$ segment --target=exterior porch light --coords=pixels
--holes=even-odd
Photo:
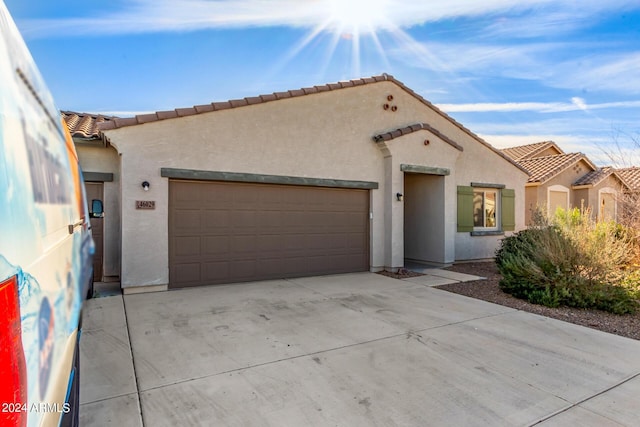
[[[147,181],[143,181],[141,185],[144,190],[144,191],[148,191],[150,187],[150,183]]]
[[[397,201],[403,201],[403,197],[404,197],[402,193],[398,192],[396,195]]]

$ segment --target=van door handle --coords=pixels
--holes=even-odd
[[[84,224],[84,220],[80,219],[82,220],[80,220],[73,224],[69,224],[68,227],[69,234],[73,234],[76,227],[80,226]]]

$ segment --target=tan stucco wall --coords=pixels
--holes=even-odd
[[[577,163],[578,169],[574,169],[575,164],[564,170],[542,184],[537,186],[527,187],[525,204],[527,208],[525,221],[528,225],[531,220],[531,212],[536,206],[547,207],[548,203],[548,192],[550,187],[555,186],[562,186],[569,190],[569,208],[580,207],[580,200],[583,196],[577,196],[572,188],[572,184],[578,179],[594,169],[589,164],[582,160]]]
[[[446,205],[445,233],[446,237],[444,253],[447,263],[473,255],[492,256],[499,237],[470,237],[468,233],[456,233],[456,186],[474,181],[503,183],[516,190],[517,226],[523,228],[524,184],[527,175],[474,139],[392,82],[384,82],[295,98],[106,131],[106,136],[121,155],[122,189],[122,287],[168,284],[168,179],[159,176],[161,167],[378,182],[379,188],[371,191],[371,269],[401,267],[404,261],[403,222],[403,204],[396,201],[395,194],[404,191],[404,175],[400,170],[401,163],[450,168],[452,173],[445,179]],[[372,142],[373,135],[425,121],[465,148],[462,153],[426,131],[419,131],[381,144]],[[152,200],[156,202],[156,210],[135,210],[135,200]],[[392,104],[398,107],[396,113],[382,108],[389,94],[394,96]],[[139,184],[146,179],[152,188],[145,193]],[[424,139],[430,139],[430,145],[424,146]]]
[[[525,189],[525,223],[527,226],[531,224],[532,215],[537,206],[538,202],[538,186],[527,186]]]
[[[465,141],[463,154],[458,157],[455,167],[455,175],[456,185],[469,186],[472,182],[494,184],[502,184],[515,191],[515,232],[525,227],[524,217],[525,209],[525,185],[528,178],[527,173],[514,167],[508,160],[494,154],[491,149],[475,141]],[[456,233],[455,244],[455,261],[492,258],[499,243],[504,236],[472,236],[470,232]],[[448,204],[456,205],[456,189],[454,188],[448,200]],[[455,208],[448,211],[455,215]],[[505,232],[507,236],[513,234],[512,232]],[[455,224],[455,217],[450,220]]]
[[[617,195],[622,193],[622,186],[619,180],[615,176],[611,175],[595,185],[588,188],[574,189],[574,199],[573,201],[574,207],[579,207],[590,208],[593,218],[598,218],[598,216],[600,205],[599,193],[602,191],[613,192]]]
[[[595,202],[597,205],[597,190],[595,198],[591,197],[593,192],[591,187],[589,188],[573,189],[572,193],[572,204],[574,207],[581,208],[583,207],[586,208],[593,205]]]
[[[104,242],[103,253],[103,276],[120,276],[121,243],[120,214],[121,216],[120,193],[121,178],[120,171],[120,158],[115,148],[77,144],[76,148],[81,166],[85,172],[113,173],[113,182],[104,182],[103,188],[104,194],[103,202],[105,213],[103,235]]]
[[[562,154],[562,153],[557,150],[556,148],[552,147],[548,147],[548,148],[537,154],[536,155],[535,157],[542,157],[546,156]]]

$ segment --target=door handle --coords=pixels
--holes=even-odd
[[[69,224],[68,227],[69,234],[73,234],[76,227],[80,226],[84,224],[84,220],[80,219],[82,220],[80,220],[73,224]]]

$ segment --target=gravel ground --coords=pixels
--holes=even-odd
[[[617,315],[597,310],[590,310],[565,307],[553,308],[533,304],[514,297],[500,290],[499,285],[500,275],[494,262],[472,262],[453,265],[448,270],[480,276],[488,278],[486,280],[482,280],[437,286],[440,289],[499,304],[513,308],[565,321],[603,331],[630,338],[640,340],[640,312],[630,315]]]

